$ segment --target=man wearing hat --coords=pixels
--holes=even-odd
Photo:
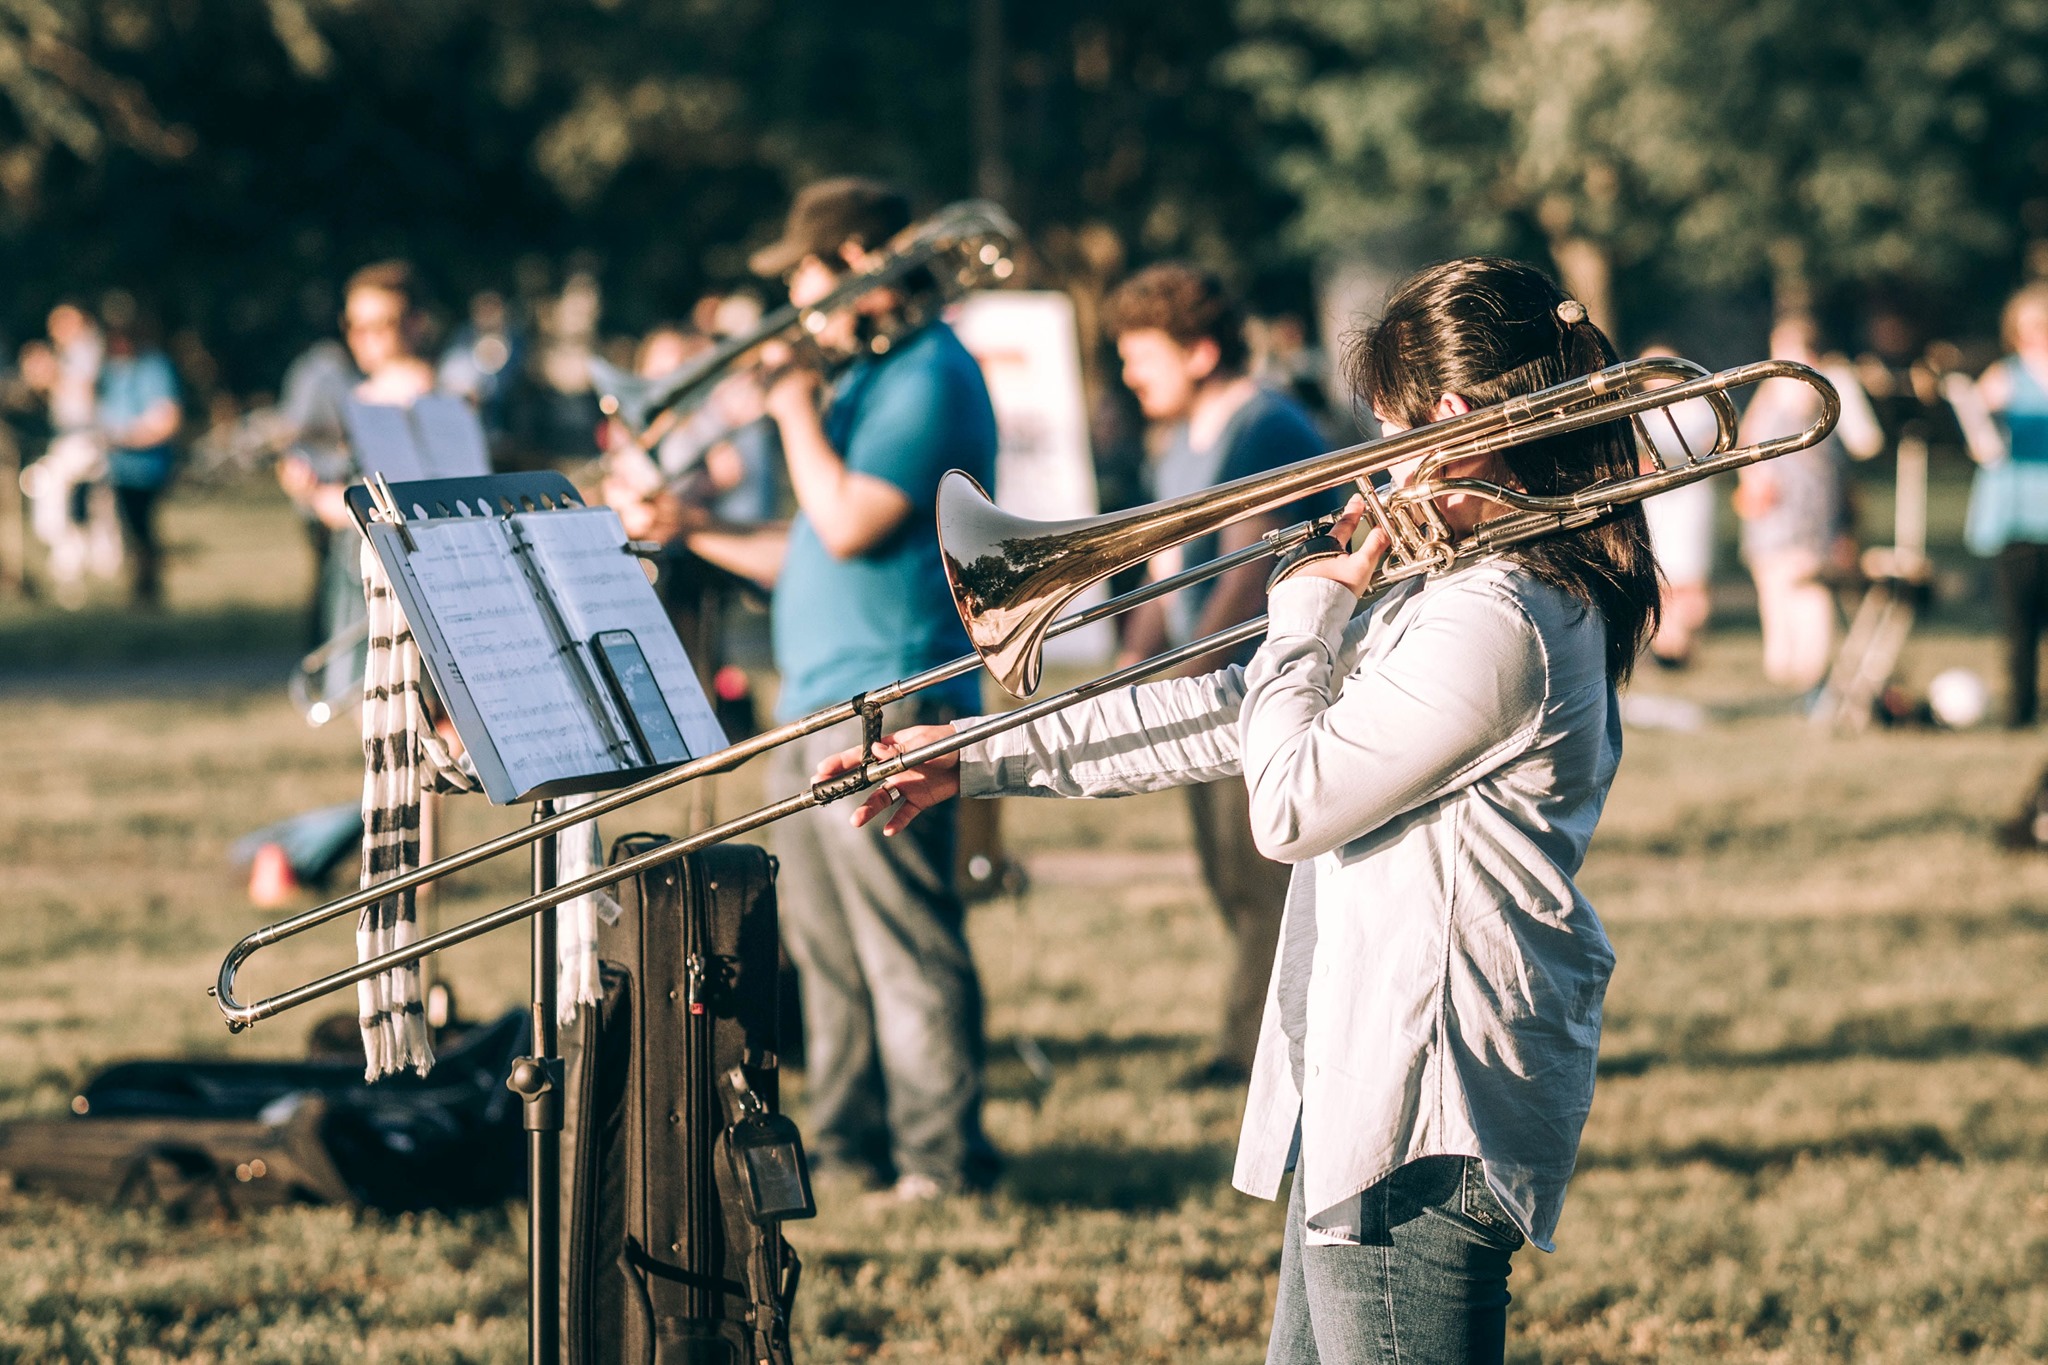
[[[997,440],[994,414],[980,368],[949,327],[936,320],[853,364],[828,395],[817,373],[798,364],[772,377],[762,403],[777,425],[799,513],[787,528],[694,532],[687,542],[699,556],[774,585],[771,635],[781,684],[776,719],[787,721],[962,655],[970,649],[942,571],[933,506],[942,474],[957,467],[992,487]],[[842,808],[807,811],[778,825],[783,937],[800,974],[806,1018],[807,1093],[813,1158],[916,1199],[987,1187],[997,1162],[982,1129],[983,1002],[955,885],[956,820],[950,809],[892,839],[852,827]],[[808,307],[880,260],[910,220],[908,199],[891,186],[851,176],[812,184],[797,196],[780,239],[751,257],[756,273],[785,280],[792,303]],[[776,750],[771,782],[776,791],[802,790],[823,758],[860,741],[858,725],[829,729]],[[891,707],[884,724],[890,730],[979,712],[979,678],[972,674]],[[897,293],[877,288],[829,317],[816,339],[828,350],[855,348],[862,330],[901,305]]]

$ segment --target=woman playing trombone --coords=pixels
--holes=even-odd
[[[1549,1250],[1593,1088],[1602,999],[1614,957],[1598,919],[1574,881],[1618,763],[1622,738],[1615,694],[1657,621],[1658,579],[1640,507],[1437,577],[1404,581],[1352,616],[1389,544],[1377,529],[1350,551],[1364,505],[1355,498],[1322,551],[1283,562],[1269,591],[1268,636],[1250,663],[1202,676],[1140,684],[1035,721],[888,780],[851,817],[894,833],[950,795],[1118,796],[1234,777],[1246,782],[1259,850],[1294,867],[1236,1164],[1236,1187],[1269,1199],[1294,1172],[1268,1362],[1498,1362],[1503,1355],[1510,1258],[1526,1239]],[[1390,434],[1592,373],[1615,360],[1605,336],[1536,269],[1477,257],[1435,266],[1406,282],[1352,348],[1351,383]],[[1554,495],[1634,472],[1637,458],[1626,423],[1613,423],[1508,449],[1442,472]],[[1452,530],[1466,530],[1500,509],[1468,491],[1437,500]],[[889,737],[889,753],[939,739],[950,727],[920,727]],[[858,765],[852,750],[823,764],[821,779]]]

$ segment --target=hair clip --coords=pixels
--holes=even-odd
[[[1559,320],[1567,326],[1573,326],[1586,320],[1587,313],[1583,305],[1576,300],[1567,298],[1556,306],[1555,313]]]

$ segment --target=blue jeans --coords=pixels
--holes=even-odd
[[[1476,1158],[1449,1156],[1417,1159],[1364,1192],[1361,1245],[1305,1246],[1302,1182],[1298,1167],[1293,1179],[1267,1365],[1499,1365],[1503,1358],[1511,1255],[1525,1239],[1484,1183],[1482,1163]]]
[[[957,805],[950,803],[928,812],[897,837],[882,838],[880,821],[857,831],[847,821],[856,802],[850,800],[791,816],[776,827],[781,931],[799,975],[805,1016],[807,1145],[822,1166],[852,1167],[885,1178],[915,1173],[952,1189],[984,1187],[995,1175],[997,1158],[982,1128],[984,1042],[982,990],[964,933],[964,908],[955,887]],[[859,743],[858,723],[836,726],[780,748],[771,761],[769,782],[778,794],[802,790],[822,757]],[[888,709],[887,730],[952,718],[948,707],[912,703]]]

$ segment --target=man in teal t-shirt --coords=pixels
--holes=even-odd
[[[775,585],[772,630],[781,685],[777,718],[792,719],[967,653],[970,647],[943,576],[933,505],[942,474],[957,467],[992,487],[997,438],[993,410],[978,366],[948,326],[934,321],[851,367],[823,405],[817,374],[794,366],[773,380],[762,400],[779,433],[799,513],[786,532],[698,531],[687,542],[702,558]],[[810,1145],[817,1168],[892,1186],[906,1200],[987,1187],[998,1164],[982,1128],[983,1003],[955,883],[956,816],[951,805],[893,839],[853,828],[838,807],[807,811],[777,825],[783,936],[799,972],[804,1000]],[[781,239],[752,258],[756,273],[785,278],[792,302],[806,307],[876,260],[910,219],[905,196],[877,182],[850,178],[815,183],[797,196]],[[821,759],[859,741],[858,725],[835,727],[777,749],[770,780],[777,792],[802,790]],[[889,709],[886,729],[940,722],[979,711],[978,675],[969,675]],[[878,289],[829,319],[820,342],[852,344],[864,322],[900,303],[892,292]]]
[[[994,485],[995,419],[978,365],[949,327],[935,321],[884,357],[857,361],[834,391],[820,430],[825,444],[840,455],[848,480],[886,485],[868,494],[886,509],[901,508],[892,525],[855,550],[844,531],[835,545],[805,507],[793,523],[773,602],[774,655],[782,680],[776,718],[788,720],[968,653],[971,648],[942,571],[933,504],[940,479],[948,469],[963,468],[986,487]],[[969,674],[937,690],[965,714],[979,709],[978,675]]]

